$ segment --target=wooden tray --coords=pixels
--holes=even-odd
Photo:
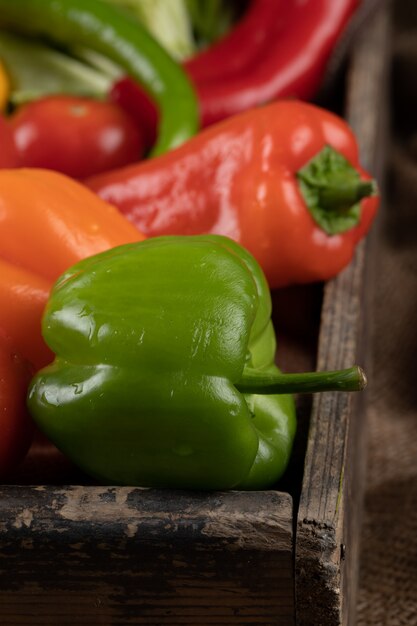
[[[14,485],[0,485],[0,623],[4,625],[170,625],[238,625],[301,626],[353,624],[364,457],[363,419],[365,394],[352,395],[327,393],[314,398],[303,397],[298,402],[299,429],[291,467],[276,489],[259,492],[227,492],[205,493],[152,490],[93,485],[58,453],[40,445],[34,446]],[[279,340],[278,362],[284,370],[339,369],[357,362],[364,364],[366,353],[366,300],[368,243],[360,245],[350,267],[323,288],[319,285],[274,292],[274,314]],[[357,45],[349,67],[345,114],[359,137],[363,165],[376,175],[381,172],[380,145],[383,112],[388,24],[387,10],[382,7]]]

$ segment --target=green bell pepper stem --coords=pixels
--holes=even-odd
[[[141,83],[155,101],[160,111],[161,118],[158,139],[151,155],[155,156],[179,145],[195,134],[198,129],[198,106],[195,92],[184,71],[145,30],[141,25],[133,21],[121,10],[100,0],[12,0],[0,0],[0,27],[9,30],[26,33],[35,36],[47,37],[66,46],[82,45],[101,53],[120,65],[131,77]]]
[[[327,145],[297,172],[299,188],[307,207],[316,223],[327,235],[331,236],[345,232],[357,226],[361,219],[361,199],[377,194],[377,186],[374,180],[363,180],[360,173],[340,152]]]
[[[327,391],[359,391],[365,388],[367,381],[364,371],[357,365],[347,369],[335,371],[286,374],[273,374],[263,373],[262,370],[257,370],[245,367],[242,378],[236,386],[239,391],[243,393],[270,394],[307,393],[311,393]]]
[[[335,177],[332,181],[319,190],[319,197],[321,205],[324,209],[333,210],[342,210],[350,207],[363,199],[376,193],[376,185],[374,181],[356,180],[350,180],[344,181],[342,177],[339,178]]]

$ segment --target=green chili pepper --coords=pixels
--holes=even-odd
[[[146,31],[141,25],[132,20],[119,9],[100,0],[12,0],[0,0],[0,24],[2,28],[49,38],[68,47],[82,45],[105,55],[120,65],[133,78],[139,81],[154,99],[160,110],[161,119],[158,139],[152,154],[160,154],[182,143],[198,130],[198,108],[197,99],[192,86],[183,70]]]
[[[275,364],[275,336],[271,321],[271,297],[265,278],[254,258],[236,243],[218,235],[181,237],[161,237],[115,248],[80,262],[63,274],[54,286],[43,319],[44,338],[57,356],[54,362],[35,376],[30,389],[28,405],[38,426],[69,457],[86,472],[105,482],[157,487],[213,489],[260,489],[271,485],[283,474],[289,459],[296,428],[295,404],[291,395],[276,395],[290,390],[360,389],[364,379],[357,368],[339,373],[288,376],[289,388]]]

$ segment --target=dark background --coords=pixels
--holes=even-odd
[[[372,367],[368,395],[368,467],[361,554],[357,626],[417,626],[417,321],[417,0],[396,0],[392,5],[392,39],[386,43],[391,47],[391,69],[389,89],[391,110],[390,135],[387,147],[386,176],[383,182],[385,206],[379,217],[374,263],[376,267],[372,289]]]

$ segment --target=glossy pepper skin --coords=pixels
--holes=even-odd
[[[52,354],[43,341],[41,334],[41,317],[53,282],[62,272],[81,259],[121,244],[140,240],[144,237],[119,214],[117,210],[101,200],[82,185],[64,175],[52,171],[31,169],[0,170],[0,325],[12,339],[19,352],[38,369],[52,360]]]
[[[39,372],[32,382],[29,398],[30,410],[40,428],[64,453],[89,474],[107,482],[147,486],[214,489],[221,488],[260,488],[273,483],[283,473],[289,457],[296,427],[293,399],[288,395],[263,397],[238,391],[237,387],[246,366],[266,374],[279,372],[274,364],[275,338],[270,318],[271,304],[268,286],[259,267],[251,256],[233,241],[216,236],[158,238],[113,249],[80,262],[61,276],[55,285],[48,303],[43,322],[44,338],[57,356],[54,363]]]
[[[54,280],[66,269],[81,259],[118,245],[143,239],[142,234],[118,214],[114,207],[103,201],[79,183],[62,174],[52,171],[33,168],[12,170],[0,170],[0,199],[2,209],[0,215],[0,258],[19,267],[38,274],[48,280]]]
[[[334,276],[349,263],[357,243],[367,233],[377,210],[379,196],[375,195],[361,199],[370,177],[360,166],[356,138],[344,120],[325,110],[307,103],[292,101],[281,101],[228,119],[205,130],[178,149],[151,161],[113,171],[86,181],[90,188],[115,206],[147,236],[212,233],[228,236],[249,250],[261,265],[271,287],[326,280]],[[322,228],[328,218],[333,224],[333,235]],[[337,152],[326,159],[330,147]],[[373,193],[370,186],[365,193]],[[352,219],[343,221],[350,214]]]
[[[38,274],[31,272],[7,262],[0,258],[0,325],[13,340],[13,344],[18,352],[37,370],[49,363],[53,360],[53,354],[44,342],[41,332],[41,319],[52,285],[52,281],[46,279]]]
[[[61,44],[71,47],[76,45],[88,47],[107,56],[126,70],[127,74],[140,83],[155,101],[161,116],[157,143],[153,150],[153,154],[159,154],[185,141],[198,130],[198,109],[195,93],[185,73],[147,32],[141,25],[132,21],[115,7],[99,0],[4,0],[0,0],[0,24],[2,28],[38,36],[49,37]]]
[[[272,485],[282,474],[289,459],[296,426],[292,391],[360,390],[367,381],[358,367],[336,372],[282,375],[274,364],[275,336],[271,321],[271,295],[262,271],[252,256],[232,240],[220,236],[206,235],[191,237],[161,237],[115,248],[80,262],[62,275],[55,284],[43,318],[43,335],[56,356],[55,361],[36,375],[30,386],[28,404],[38,426],[70,458],[90,475],[109,483],[162,487],[210,489],[258,489]]]
[[[311,0],[279,2],[275,2],[276,17],[270,21],[267,44],[258,56],[253,56],[251,61],[241,68],[240,74],[221,79],[217,82],[207,81],[195,84],[200,104],[202,125],[208,125],[251,108],[277,99],[298,97],[303,100],[309,100],[314,96],[320,86],[330,55],[348,22],[359,4],[358,0]],[[241,41],[240,46],[246,45]]]
[[[184,61],[184,68],[196,85],[211,81],[217,82],[237,76],[241,76],[257,63],[261,59],[272,40],[272,35],[285,18],[288,1],[282,0],[250,0],[246,9],[241,17],[229,32],[211,45]]]

